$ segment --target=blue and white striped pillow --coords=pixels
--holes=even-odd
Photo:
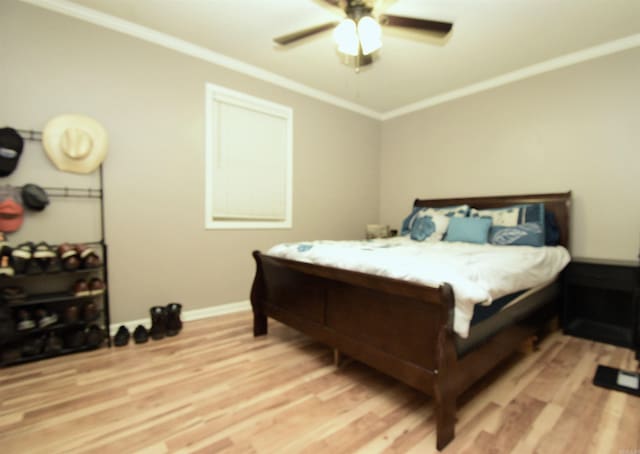
[[[545,211],[543,202],[535,204],[524,204],[511,206],[502,208],[478,210],[476,209],[471,209],[470,216],[488,218],[492,219],[492,226],[489,232],[489,243],[500,245],[518,245],[541,246],[545,246]]]

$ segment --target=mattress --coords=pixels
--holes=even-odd
[[[559,299],[562,287],[557,279],[544,285],[506,296],[496,301],[499,307],[494,307],[491,315],[485,316],[490,312],[485,309],[486,312],[473,323],[466,338],[456,336],[456,348],[459,358],[472,350],[478,345],[483,343],[503,328],[524,319],[551,301],[553,306],[549,310],[557,314],[557,307],[553,302]]]
[[[405,237],[362,241],[317,241],[279,244],[271,248],[266,255],[320,265],[328,266],[404,280],[434,287],[447,283],[452,287],[455,301],[454,322],[454,331],[463,338],[468,336],[475,305],[489,305],[496,299],[512,293],[542,285],[554,279],[570,260],[569,252],[563,246],[545,247],[515,246],[503,246],[440,241],[436,242],[418,242]]]

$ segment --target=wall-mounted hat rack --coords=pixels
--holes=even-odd
[[[18,132],[23,139],[23,140],[32,141],[41,141],[42,139],[42,132],[40,131],[33,130],[17,129],[16,131]]]
[[[101,231],[102,241],[104,241],[104,233],[105,229],[104,222],[103,178],[103,175],[102,164],[99,168],[99,188],[81,188],[59,187],[43,187],[49,197],[78,198],[91,198],[100,199],[101,221]],[[23,139],[27,141],[42,142],[42,133],[43,132],[31,129],[16,129]]]
[[[55,187],[42,187],[46,192],[49,197],[82,198],[94,198],[98,199],[102,198],[102,189],[92,188]]]

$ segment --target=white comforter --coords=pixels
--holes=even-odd
[[[420,283],[436,287],[445,282],[452,286],[455,299],[454,331],[463,337],[467,337],[475,303],[489,305],[492,300],[511,293],[540,285],[552,280],[570,262],[570,255],[564,247],[544,247],[483,245],[454,242],[416,242],[404,236],[390,239],[366,241],[319,241],[279,244],[269,250],[268,255],[357,271]]]

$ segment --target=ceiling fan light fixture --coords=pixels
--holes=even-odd
[[[363,54],[368,55],[378,50],[382,47],[381,36],[381,28],[377,21],[370,16],[364,16],[359,21],[357,26],[359,39]]]
[[[453,23],[384,13],[385,9],[396,0],[322,0],[326,3],[343,11],[344,15],[341,21],[332,21],[274,38],[275,42],[280,45],[287,45],[333,28],[333,36],[337,46],[337,53],[341,61],[356,68],[356,72],[363,66],[370,65],[378,55],[377,51],[382,48],[382,33],[381,26],[389,26],[423,32],[428,32],[431,36],[446,37],[453,27]]]
[[[359,40],[355,22],[351,18],[346,18],[334,29],[334,38],[338,46],[338,51],[344,54],[356,56],[359,52]]]

